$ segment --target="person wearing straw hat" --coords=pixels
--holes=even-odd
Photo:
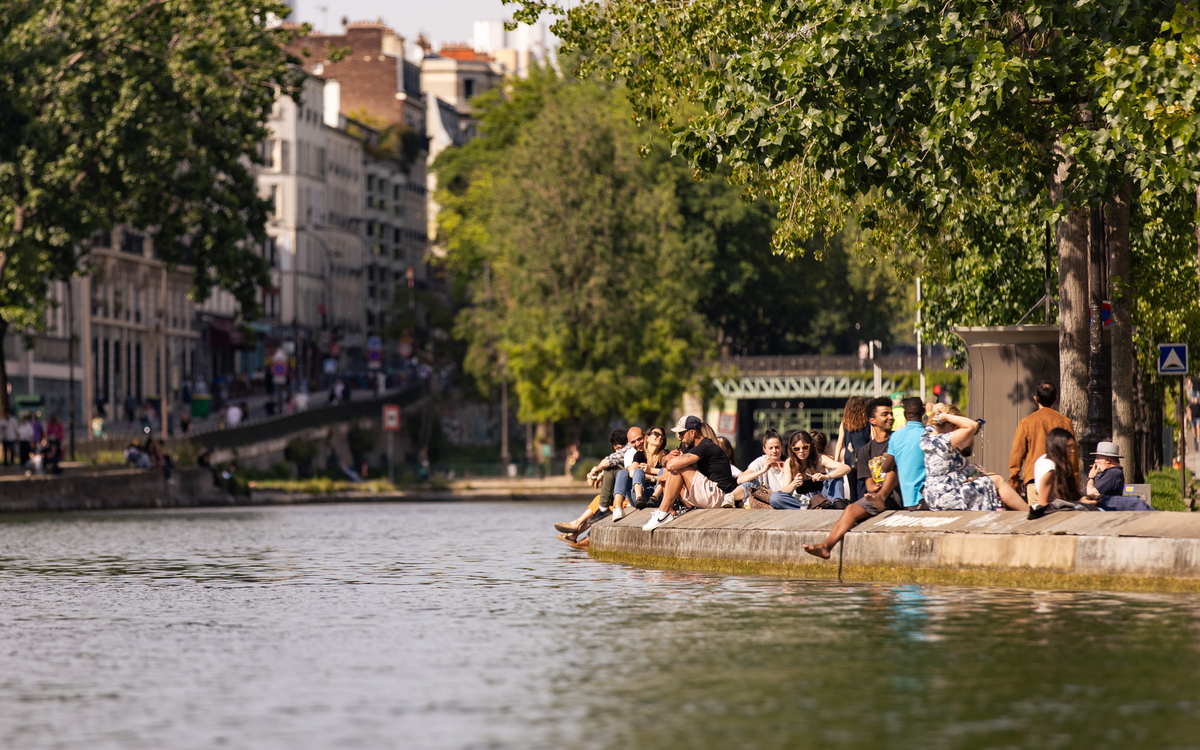
[[[1097,505],[1103,511],[1149,511],[1154,509],[1137,497],[1124,497],[1125,477],[1120,461],[1122,457],[1116,444],[1112,442],[1103,441],[1098,444],[1094,454],[1095,460],[1089,472],[1085,495],[1081,502]]]

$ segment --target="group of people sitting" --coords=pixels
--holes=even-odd
[[[1115,444],[1100,442],[1086,483],[1080,486],[1078,448],[1068,419],[1053,409],[1058,388],[1043,381],[1034,392],[1039,411],[1021,421],[1014,441],[1012,474],[1009,480],[968,463],[982,420],[969,419],[954,405],[904,398],[897,416],[892,399],[852,397],[847,404],[832,453],[826,436],[820,431],[797,431],[784,440],[775,429],[768,429],[762,439],[763,454],[742,471],[734,466],[733,447],[696,416],[684,416],[672,430],[680,446],[668,451],[666,430],[660,426],[614,431],[609,439],[614,451],[590,471],[587,478],[601,492],[576,520],[555,524],[560,539],[575,547],[586,548],[588,526],[605,517],[621,520],[630,508],[655,508],[643,529],[652,530],[695,508],[840,509],[843,513],[824,542],[804,547],[809,554],[828,559],[833,547],[857,524],[886,510],[1026,511],[1031,519],[1063,510],[1153,510],[1138,498],[1122,497],[1125,481]],[[904,426],[895,430],[898,415]]]
[[[166,448],[165,442],[161,439],[155,440],[147,436],[143,441],[131,441],[125,449],[124,454],[127,467],[147,469],[154,467],[160,467],[167,482],[173,484],[172,475],[174,464],[172,457]]]

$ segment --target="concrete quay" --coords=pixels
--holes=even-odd
[[[651,511],[641,510],[617,522],[603,521],[592,527],[589,554],[601,560],[653,567],[838,580],[1009,586],[1039,588],[1174,591],[1200,592],[1200,513],[1066,512],[1031,521],[1018,512],[886,512],[852,529],[827,562],[805,553],[802,546],[822,541],[841,514],[837,511],[728,510],[695,510],[651,532],[641,530]]]

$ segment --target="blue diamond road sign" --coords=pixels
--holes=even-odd
[[[1183,343],[1158,344],[1159,353],[1158,358],[1158,373],[1165,375],[1186,375],[1188,371],[1188,345]]]

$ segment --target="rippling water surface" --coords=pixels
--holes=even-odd
[[[664,572],[597,563],[554,540],[551,523],[575,516],[577,503],[451,504],[447,503],[73,514],[0,518],[0,747],[7,748],[932,748],[1179,748],[1200,746],[1200,597],[854,584]]]

